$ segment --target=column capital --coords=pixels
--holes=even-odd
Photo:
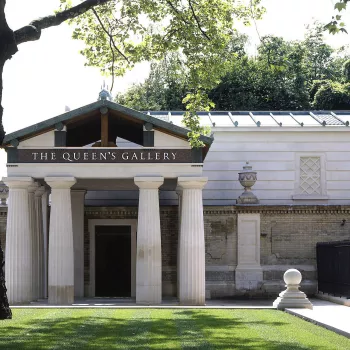
[[[141,189],[158,189],[164,182],[164,177],[135,177],[134,179],[134,183]]]
[[[3,177],[2,180],[10,189],[28,189],[28,187],[34,183],[34,181],[32,177]]]
[[[185,189],[203,189],[206,184],[207,184],[208,180],[208,178],[206,177],[178,177],[178,188]]]
[[[32,183],[34,184],[29,185],[28,190],[29,194],[30,193],[36,194],[34,193],[39,189],[40,185],[36,182]]]
[[[72,177],[45,177],[45,182],[53,189],[70,189],[76,182],[76,178]]]
[[[46,191],[46,190],[45,186],[39,186],[35,192],[35,196],[37,197],[41,197]]]

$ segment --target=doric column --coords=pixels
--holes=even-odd
[[[204,228],[203,211],[202,190],[207,182],[207,178],[199,177],[178,177],[178,184],[182,189],[182,204],[181,217],[179,259],[179,300],[181,305],[205,305],[205,251]]]
[[[84,297],[84,208],[85,190],[72,190],[71,193],[72,205],[73,227],[73,233],[74,255],[74,295],[77,297]]]
[[[38,266],[38,288],[39,298],[44,298],[44,253],[43,230],[42,196],[45,192],[45,186],[40,186],[35,193],[35,212],[36,218],[35,222],[36,226],[37,244],[37,253],[38,251],[37,257],[33,257],[37,260]]]
[[[179,274],[180,260],[180,237],[181,221],[182,201],[182,188],[178,187],[176,188],[176,192],[178,196],[178,235],[177,254],[177,296],[178,298],[180,293],[179,290],[180,282],[179,278],[180,272]]]
[[[42,206],[43,228],[43,265],[44,263],[43,272],[44,279],[43,282],[43,288],[44,298],[47,298],[48,294],[48,208],[49,196],[49,192],[46,190],[42,196]]]
[[[137,237],[137,250],[136,273],[136,302],[139,304],[160,304],[162,297],[162,288],[161,239],[159,201],[159,195],[158,190],[164,181],[164,177],[134,177],[135,184],[140,188],[139,197],[138,224]]]
[[[7,285],[9,304],[28,302],[32,300],[32,248],[30,224],[29,213],[28,188],[33,182],[33,179],[29,177],[8,177],[2,179],[9,188],[9,194],[6,239],[5,268],[5,273]]]
[[[49,304],[54,304],[58,305],[71,304],[74,302],[74,261],[73,238],[71,199],[70,189],[76,182],[75,177],[46,177],[45,181],[51,188],[51,205],[49,243],[49,260],[48,283],[48,300]]]
[[[39,186],[36,182],[29,186],[28,190],[29,208],[29,217],[31,234],[32,250],[32,262],[31,260],[32,266],[32,299],[35,300],[39,299],[39,265],[38,254],[39,254],[38,250],[39,246],[38,241],[38,237],[35,206],[35,192]]]

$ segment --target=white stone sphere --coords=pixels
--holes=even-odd
[[[296,269],[290,269],[285,272],[283,277],[286,284],[287,285],[299,285],[302,279],[302,276],[300,272]]]

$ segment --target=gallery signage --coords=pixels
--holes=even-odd
[[[165,149],[161,150],[157,149],[106,149],[102,148],[84,149],[17,149],[17,159],[16,163],[192,163],[192,151],[189,149]]]

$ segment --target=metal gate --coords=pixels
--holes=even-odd
[[[350,298],[350,241],[336,241],[334,242],[320,242],[316,244],[317,262],[318,284],[318,291],[344,297]]]

